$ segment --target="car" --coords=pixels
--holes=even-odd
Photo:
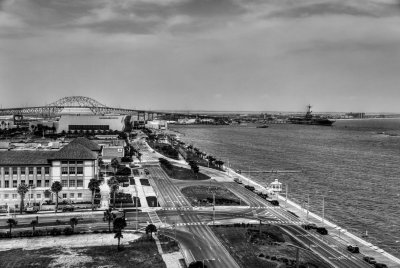
[[[363,260],[371,264],[376,264],[377,263],[375,259],[373,257],[365,256],[364,255]]]
[[[316,230],[319,234],[323,235],[327,235],[328,234],[328,230],[326,228],[322,227],[318,227],[317,229],[316,227]]]
[[[307,230],[316,229],[319,227],[315,224],[313,223],[309,223],[311,224],[303,224],[302,227]]]
[[[348,245],[347,248],[347,250],[353,253],[360,253],[359,248],[358,246],[354,245]]]
[[[375,263],[375,266],[373,267],[378,268],[388,268],[386,264],[380,263]]]

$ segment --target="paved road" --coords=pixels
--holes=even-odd
[[[209,260],[207,264],[208,267],[225,267],[230,268],[239,267],[235,261],[226,250],[208,226],[203,224],[195,225],[185,225],[177,227],[175,222],[175,226],[177,233],[177,239],[179,242],[188,253],[185,257],[190,260]],[[196,214],[191,211],[193,209],[190,203],[172,182],[172,181],[160,167],[150,166],[148,169],[155,184],[158,192],[162,193],[166,202],[166,208],[176,208],[181,209],[174,212],[178,213],[180,222],[185,223],[198,223],[202,221]],[[166,229],[166,233],[175,233],[170,229]],[[212,261],[211,259],[216,259]]]

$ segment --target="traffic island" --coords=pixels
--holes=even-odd
[[[246,203],[229,190],[223,187],[215,186],[203,186],[200,185],[196,186],[189,186],[181,189],[181,191],[193,206],[205,206],[212,205],[214,201],[215,196],[215,205],[220,206],[239,206],[237,205],[247,206],[248,204]]]
[[[177,166],[172,164],[168,161],[164,159],[160,160],[160,164],[163,170],[167,173],[170,178],[180,180],[206,180],[211,179],[211,177],[205,174],[198,172],[193,171],[193,170]]]
[[[252,268],[265,267],[271,268],[280,267],[296,267],[296,248],[289,245],[295,245],[300,248],[303,247],[293,239],[287,235],[278,227],[274,225],[265,225],[260,228],[259,225],[243,224],[240,227],[236,226],[211,226],[213,231],[240,267]],[[299,259],[300,267],[314,267],[327,268],[331,266],[326,263],[316,255],[311,252],[300,250]]]

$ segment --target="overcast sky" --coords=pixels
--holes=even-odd
[[[80,95],[93,98],[108,106],[147,109],[289,111],[302,111],[309,102],[315,111],[400,112],[400,1],[394,0],[21,0],[0,0],[0,106],[5,107],[34,106],[47,104],[66,96]]]

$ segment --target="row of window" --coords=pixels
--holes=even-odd
[[[15,200],[20,199],[20,198],[18,194],[4,194],[4,198],[2,199],[11,199]],[[40,199],[42,198],[42,194],[38,193],[36,194],[28,194],[27,197],[31,199],[36,199],[34,198]],[[69,193],[69,198],[75,198],[75,193]],[[68,194],[66,193],[62,193],[62,198],[68,198]],[[76,197],[78,198],[82,198],[82,193],[77,193]],[[45,197],[44,194],[43,197]],[[0,196],[1,198],[1,194]]]
[[[70,166],[68,167],[61,167],[61,174],[64,175],[83,175],[83,167],[80,167]]]
[[[25,183],[30,186],[41,187],[50,187],[50,180],[43,180],[45,181],[40,180],[36,180],[36,184],[35,185],[33,180],[29,180],[28,182],[21,181],[21,183]],[[7,180],[5,181],[4,182],[4,186],[3,188],[17,188],[18,184],[18,182],[17,180],[13,180],[11,185],[10,183],[11,182]],[[0,180],[0,188],[2,188],[1,182]],[[12,186],[12,187],[9,186],[13,185]]]
[[[71,179],[69,180],[61,180],[61,183],[63,187],[83,187],[83,180],[75,180]],[[20,183],[25,183],[30,186],[41,187],[50,187],[50,180],[43,180],[45,181],[40,180],[36,180],[36,184],[35,185],[33,180],[29,180],[28,182],[23,182],[23,181]],[[17,188],[18,186],[18,181],[13,179],[12,184],[10,184],[10,181],[4,181],[4,186],[3,188]],[[0,180],[0,188],[2,188],[1,182]],[[12,186],[12,187],[9,186],[13,185]]]
[[[73,180],[69,179],[71,180],[61,180],[61,183],[63,187],[83,187],[83,180]]]
[[[42,167],[28,167],[28,173],[29,175],[33,175],[34,174],[34,170],[36,169],[36,173],[37,175],[41,175],[42,173]],[[11,174],[13,175],[17,175],[18,173],[18,167],[11,167]],[[25,176],[27,167],[20,167],[20,174]],[[9,175],[10,173],[10,167],[4,167],[4,175]],[[50,173],[50,167],[45,167],[44,169],[44,173],[45,175],[49,175]]]
[[[109,130],[109,125],[70,125],[69,124],[68,129],[72,131],[77,130],[83,131],[92,130]]]
[[[74,165],[83,165],[83,161],[61,161],[61,164],[64,165],[71,165],[69,166]]]

